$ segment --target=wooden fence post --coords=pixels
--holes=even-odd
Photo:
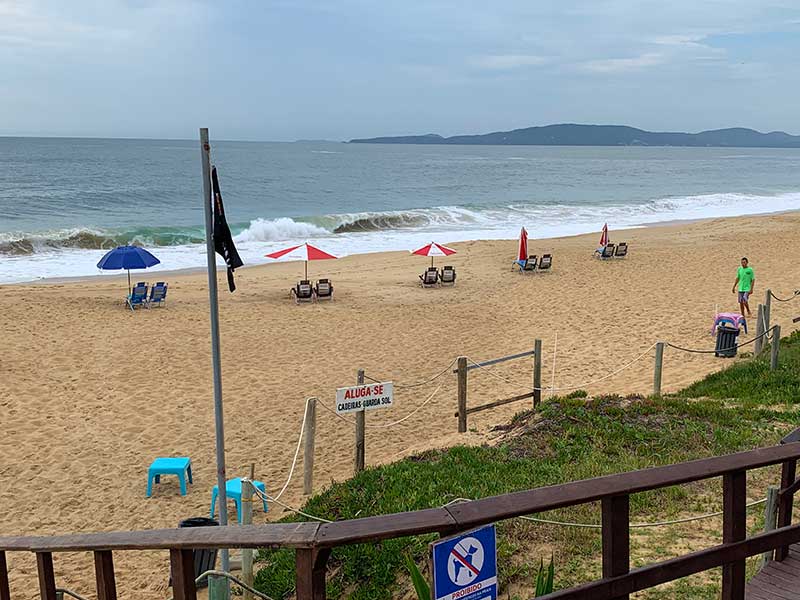
[[[241,503],[242,525],[252,525],[253,519],[253,502],[254,488],[251,478],[242,478],[241,483]],[[245,583],[251,586],[253,585],[253,549],[244,547],[241,551],[242,557],[242,578]],[[243,594],[244,600],[253,600],[253,594],[245,589]]]
[[[94,551],[94,558],[96,581],[96,588],[98,600],[117,600],[117,595],[113,562],[113,556],[111,551]]]
[[[457,362],[457,374],[458,390],[457,394],[458,406],[458,433],[465,433],[467,429],[467,358],[461,355]]]
[[[296,553],[296,600],[326,600],[326,568],[331,549],[323,549],[297,548]]]
[[[304,494],[309,496],[312,492],[313,486],[314,455],[315,450],[316,414],[316,406],[317,398],[313,397],[307,400],[307,405],[305,429],[304,452],[303,456],[304,468]]]
[[[36,555],[38,576],[41,600],[56,600],[56,590],[52,556],[51,552],[37,552]]]
[[[765,307],[764,312],[765,330],[769,330],[771,319],[771,304],[772,296],[771,289],[767,289],[765,293]]]
[[[770,370],[775,371],[778,367],[779,354],[780,338],[781,330],[780,325],[775,325],[773,331],[771,338],[771,353]]]
[[[778,509],[778,517],[777,524],[778,528],[786,527],[792,523],[793,501],[793,494],[783,494],[779,496]],[[781,490],[786,489],[794,483],[796,478],[796,472],[797,460],[791,459],[782,463],[781,484]],[[775,549],[775,561],[783,561],[789,554],[789,546],[785,546]]]
[[[767,499],[765,507],[765,519],[764,532],[769,532],[775,530],[777,525],[777,517],[779,490],[779,486],[769,486],[767,492]],[[763,554],[760,561],[762,567],[773,559],[773,550],[769,550]]]
[[[8,575],[8,567],[6,559],[6,555],[4,551],[0,551],[0,600],[10,600],[10,587]]]
[[[542,340],[536,338],[534,348],[534,358],[533,381],[533,407],[535,408],[541,403],[542,385],[542,378],[541,374],[542,362]]]
[[[361,410],[356,413],[355,442],[354,474],[356,475],[365,469],[365,411]],[[357,375],[357,385],[363,385],[365,380],[364,369],[359,369]]]
[[[603,579],[627,574],[630,568],[630,533],[629,518],[629,495],[606,497],[601,500],[602,544],[602,571]],[[628,600],[629,596],[627,595],[616,596],[614,600]]]
[[[656,397],[661,397],[663,358],[665,343],[663,342],[657,342],[656,347],[654,375],[653,395]]]
[[[196,587],[195,583],[193,551],[190,549],[170,549],[170,560],[172,576],[173,594],[174,600],[196,600]]]
[[[746,538],[746,471],[737,471],[723,475],[723,544],[741,541]],[[722,574],[722,600],[744,600],[746,569],[746,560],[738,560],[723,565]]]
[[[766,330],[764,326],[764,308],[762,304],[759,304],[757,311],[757,319],[756,334],[757,338],[755,344],[754,352],[755,356],[760,356],[763,349],[764,339],[763,335]]]

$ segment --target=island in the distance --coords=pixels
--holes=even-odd
[[[700,147],[745,147],[800,148],[800,137],[778,131],[763,133],[748,128],[732,128],[704,131],[697,133],[665,132],[651,132],[627,126],[610,125],[557,124],[476,135],[463,135],[444,137],[437,134],[353,139],[348,143],[398,144],[505,145],[609,146],[677,146]]]

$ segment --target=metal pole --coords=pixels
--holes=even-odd
[[[221,370],[216,259],[213,237],[211,174],[209,137],[208,128],[200,128],[200,139],[203,182],[203,200],[205,219],[209,297],[214,399],[217,473],[219,520],[221,526],[228,525],[227,512],[226,479],[224,436],[224,425]],[[230,565],[228,549],[221,549],[221,570],[229,573]],[[229,591],[229,584],[226,584],[226,591]]]
[[[248,478],[242,478],[242,496],[241,500],[242,522],[243,525],[252,525],[253,519],[253,498],[254,492],[252,479]],[[242,576],[245,583],[251,586],[253,585],[253,549],[247,548],[242,549]],[[245,589],[243,594],[244,600],[253,600],[253,594]]]
[[[663,361],[663,356],[665,344],[664,342],[658,342],[656,345],[656,351],[654,375],[654,381],[653,394],[656,398],[661,396],[662,375]]]
[[[355,449],[354,472],[355,475],[364,470],[365,466],[365,410],[362,410],[356,413],[356,428],[355,432],[356,440]],[[365,380],[365,374],[363,369],[359,369],[357,375],[357,385],[363,385]]]

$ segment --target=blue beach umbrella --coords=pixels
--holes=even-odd
[[[117,247],[104,255],[97,264],[97,267],[102,270],[119,270],[124,269],[128,271],[128,276],[129,294],[131,289],[130,274],[130,269],[144,269],[160,263],[160,260],[143,248],[136,246],[127,245]]]

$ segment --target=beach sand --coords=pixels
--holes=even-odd
[[[309,264],[309,275],[333,278],[335,302],[295,306],[287,293],[304,268],[299,262],[240,269],[235,294],[227,293],[221,272],[220,308],[228,475],[243,476],[255,461],[257,477],[275,494],[285,483],[297,440],[306,397],[315,396],[332,408],[336,388],[354,383],[358,368],[375,378],[406,384],[424,380],[445,369],[460,354],[478,361],[531,349],[536,338],[542,339],[544,385],[567,388],[600,379],[647,353],[627,369],[588,388],[590,392],[651,393],[653,377],[653,343],[660,340],[707,350],[715,343],[709,334],[714,310],[737,310],[731,289],[740,257],[747,254],[757,275],[754,309],[768,288],[785,297],[800,285],[800,262],[796,257],[800,213],[740,218],[611,232],[612,241],[628,240],[631,247],[627,260],[601,262],[590,257],[598,235],[529,242],[531,253],[553,252],[555,264],[551,273],[520,275],[510,270],[517,241],[482,241],[453,244],[459,254],[436,262],[456,265],[459,280],[454,288],[420,289],[417,278],[429,261],[400,252],[357,256]],[[5,351],[0,359],[0,412],[3,428],[0,438],[0,535],[39,534],[174,527],[183,518],[207,515],[215,476],[214,425],[206,280],[202,273],[169,276],[169,299],[165,308],[132,312],[122,307],[126,278],[101,276],[88,281],[0,287],[0,320]],[[395,407],[367,415],[367,463],[373,465],[433,447],[487,441],[490,428],[530,405],[526,401],[470,415],[468,435],[456,434],[456,377],[449,373],[426,387],[396,390]],[[119,598],[167,599],[168,552],[118,552],[115,557]],[[324,410],[318,410],[315,488],[352,475],[353,427]],[[531,361],[525,359],[470,373],[469,405],[526,392],[531,387]],[[666,350],[663,389],[675,390],[731,363],[723,359]],[[155,456],[190,455],[196,479],[183,498],[170,477],[145,499],[146,469]],[[58,584],[93,598],[94,574],[89,554],[69,553],[54,556]],[[9,555],[13,598],[37,597],[35,557],[17,553]],[[789,333],[800,304],[773,302],[772,317]],[[301,463],[282,500],[297,506],[303,501]],[[432,400],[409,419],[393,427],[377,427],[408,415],[438,389]],[[134,280],[162,278],[159,274],[136,273]],[[270,520],[286,513],[273,505]]]

